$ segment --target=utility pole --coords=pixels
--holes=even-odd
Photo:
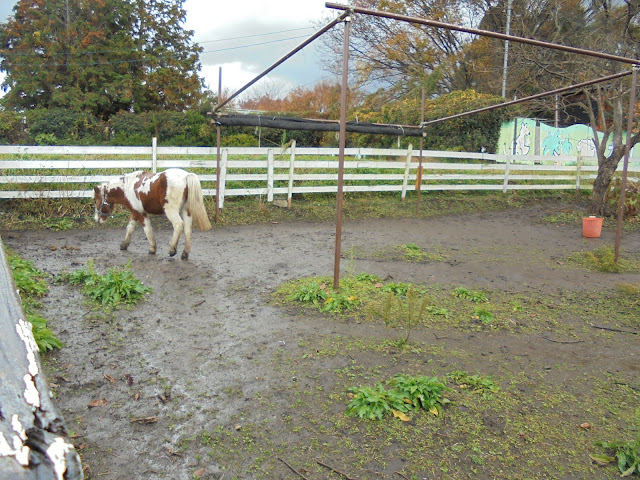
[[[505,40],[505,47],[503,63],[503,72],[502,87],[501,96],[506,99],[506,90],[507,76],[508,62],[509,40]],[[512,0],[508,0],[507,10],[506,27],[506,35],[510,35],[510,26],[512,6]]]

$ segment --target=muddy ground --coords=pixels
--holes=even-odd
[[[131,308],[106,313],[88,304],[76,287],[55,284],[43,301],[43,314],[66,347],[45,356],[50,382],[82,458],[87,477],[101,480],[223,478],[344,478],[337,470],[356,478],[527,478],[527,474],[479,468],[474,477],[463,465],[458,474],[441,466],[416,470],[402,446],[392,442],[379,451],[380,459],[353,459],[339,435],[317,436],[310,433],[314,418],[342,416],[348,399],[334,372],[358,365],[362,371],[377,371],[381,377],[398,370],[398,355],[346,347],[351,344],[398,337],[379,322],[356,322],[275,304],[270,294],[284,282],[304,276],[333,276],[335,225],[298,223],[216,228],[208,232],[194,232],[191,259],[169,258],[167,245],[171,230],[157,221],[158,255],[148,255],[145,234],[138,228],[127,252],[118,250],[125,230],[106,227],[89,230],[3,232],[2,238],[11,249],[51,275],[84,267],[92,259],[98,273],[130,261],[135,275],[154,290],[147,300]],[[424,219],[379,219],[344,223],[342,272],[368,272],[388,281],[465,286],[491,292],[556,294],[566,289],[585,293],[613,287],[620,282],[640,282],[640,274],[604,274],[566,265],[569,253],[613,243],[614,231],[606,228],[601,239],[583,239],[581,225],[541,221],[567,206],[546,204],[535,207]],[[535,331],[528,333],[430,330],[412,333],[412,342],[430,351],[428,363],[499,376],[506,371],[559,385],[569,381],[566,366],[608,372],[637,387],[640,374],[640,337],[588,329],[589,318],[582,318],[586,328],[576,329],[579,338]],[[446,261],[411,263],[374,254],[404,243],[446,250]],[[510,421],[497,413],[483,423],[487,432],[497,434],[506,430]],[[583,478],[616,478],[616,470],[587,466]],[[573,478],[551,464],[546,471],[531,472],[530,478]],[[640,233],[625,234],[623,245],[626,252],[640,253]],[[334,402],[299,401],[304,395],[332,397]],[[588,393],[575,386],[574,397],[588,403]],[[346,352],[322,355],[332,345]],[[453,350],[466,353],[453,359],[447,356]],[[250,430],[252,440],[239,436]],[[322,454],[322,461],[332,469],[315,462]]]

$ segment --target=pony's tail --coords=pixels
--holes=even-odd
[[[188,198],[187,199],[189,212],[192,217],[194,224],[199,230],[204,231],[210,230],[212,227],[208,218],[207,212],[204,204],[201,186],[199,179],[196,174],[190,173],[187,177]]]

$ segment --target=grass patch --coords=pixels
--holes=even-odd
[[[615,261],[615,251],[613,246],[606,245],[590,251],[583,251],[574,253],[569,257],[568,261],[573,264],[589,270],[610,273],[635,272],[640,271],[640,260],[633,258],[619,258],[618,262]]]
[[[358,322],[381,322],[398,333],[398,345],[409,340],[409,334],[448,330],[475,331],[488,331],[501,330],[516,333],[536,333],[553,332],[569,339],[574,339],[582,334],[586,325],[591,323],[611,327],[638,327],[640,323],[640,288],[635,284],[621,284],[616,288],[588,294],[579,291],[563,290],[553,293],[530,292],[526,294],[498,290],[487,292],[459,285],[453,287],[445,285],[417,285],[400,282],[382,282],[374,276],[361,274],[341,279],[341,290],[337,298],[350,298],[348,307],[336,300],[335,307],[329,307],[324,297],[328,297],[332,280],[328,277],[311,277],[293,280],[282,285],[272,294],[275,302],[333,314]]]

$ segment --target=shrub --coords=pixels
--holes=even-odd
[[[627,181],[625,192],[625,200],[623,210],[623,217],[628,217],[637,216],[640,209],[640,187],[637,182]],[[618,212],[621,190],[621,179],[617,178],[612,181],[606,194],[605,201],[609,207],[611,207],[613,211]]]

